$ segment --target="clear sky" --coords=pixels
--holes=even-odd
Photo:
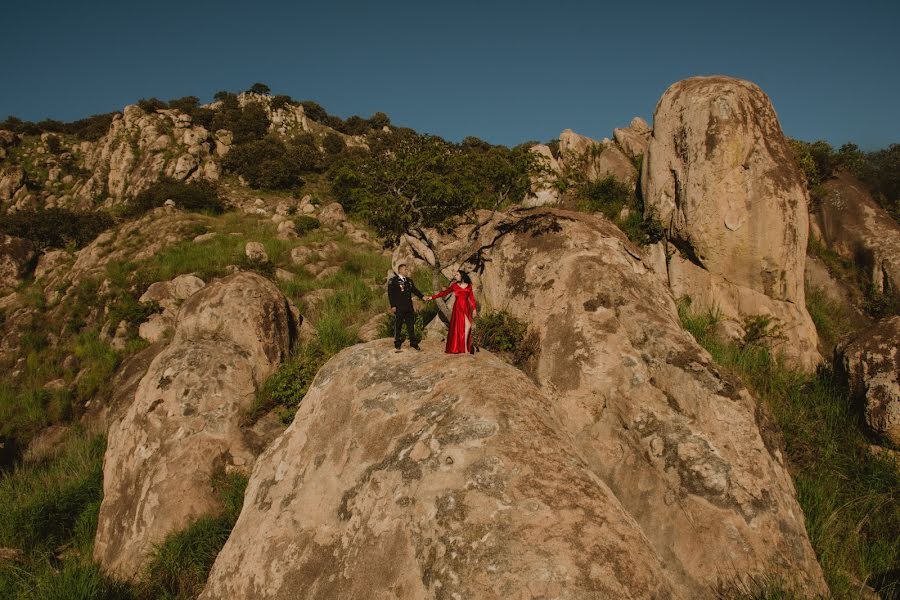
[[[553,0],[408,2],[320,0],[316,2],[150,0],[142,2],[4,0],[0,41],[0,119],[10,114],[34,121],[47,117],[66,120],[118,109],[143,97],[173,98],[192,94],[207,102],[217,90],[239,91],[258,81],[297,99],[314,99],[339,116],[386,111],[395,123],[456,140],[469,135],[504,144],[555,138],[565,127],[600,139],[638,114],[650,120],[658,98],[671,83],[691,75],[724,74],[754,80],[771,97],[786,134],[806,140],[825,139],[837,146],[850,140],[869,150],[900,141],[900,0],[816,1],[581,1]]]

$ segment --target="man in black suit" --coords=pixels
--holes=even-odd
[[[418,290],[413,282],[409,277],[409,271],[407,265],[401,263],[397,268],[395,276],[389,280],[387,288],[391,311],[395,317],[394,333],[395,333],[394,343],[396,350],[399,352],[402,344],[401,331],[402,326],[405,322],[411,347],[416,350],[420,350],[415,334],[415,313],[412,302],[412,294],[416,295],[420,300],[424,299],[423,294]]]

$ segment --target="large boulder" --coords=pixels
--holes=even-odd
[[[173,341],[153,359],[135,391],[132,403],[110,427],[104,465],[104,490],[93,556],[105,571],[120,579],[131,579],[139,573],[150,551],[170,533],[183,529],[199,517],[218,509],[209,481],[215,469],[248,469],[267,443],[239,425],[257,390],[284,359],[297,336],[299,325],[289,303],[273,283],[254,273],[240,272],[212,283],[186,300],[179,310]]]
[[[11,291],[17,286],[33,267],[35,252],[33,245],[30,241],[0,233],[0,294]]]
[[[606,138],[600,142],[566,129],[560,134],[559,143],[560,164],[562,168],[581,172],[589,180],[594,181],[611,177],[626,185],[633,187],[637,180],[637,172],[631,161],[619,147]]]
[[[754,83],[727,77],[695,77],[675,83],[663,94],[654,114],[654,127],[643,165],[642,182],[646,216],[661,220],[670,240],[680,251],[679,259],[670,264],[669,278],[676,293],[687,290],[697,306],[720,309],[726,316],[738,319],[764,314],[778,318],[788,339],[780,348],[797,365],[811,370],[819,361],[816,330],[806,310],[803,281],[808,231],[808,196],[802,175],[797,166],[769,98]]]
[[[836,369],[846,374],[852,398],[862,405],[867,424],[877,433],[887,438],[896,445],[900,446],[900,315],[882,320],[841,342],[835,352]]]
[[[531,176],[529,192],[523,200],[522,205],[528,207],[533,207],[558,204],[560,199],[560,193],[555,183],[561,172],[561,168],[550,147],[543,144],[533,145],[529,150],[534,156],[537,168],[536,173]]]
[[[646,153],[648,146],[651,130],[648,124],[641,117],[634,117],[628,128],[616,128],[613,132],[615,141],[630,158],[636,159]]]
[[[709,597],[719,581],[774,577],[807,594],[828,592],[805,530],[804,520],[782,452],[780,436],[763,407],[740,382],[717,368],[709,355],[682,329],[673,295],[619,230],[602,218],[552,209],[514,210],[483,234],[482,249],[472,260],[483,272],[475,291],[485,310],[504,309],[526,322],[539,337],[540,347],[532,376],[552,402],[553,410],[591,471],[608,486],[638,524],[665,566],[665,571],[686,597]]]
[[[866,273],[874,289],[886,294],[900,295],[900,225],[882,208],[872,198],[865,186],[850,174],[840,170],[836,176],[827,180],[823,185],[824,191],[821,199],[812,209],[811,232],[824,243],[827,248],[854,262]]]
[[[476,598],[683,598],[674,588],[655,551],[606,485],[595,476],[553,411],[552,402],[524,374],[486,352],[447,359],[439,343],[426,343],[423,353],[392,354],[389,339],[347,348],[320,369],[290,428],[258,459],[246,492],[243,511],[210,574],[202,599],[369,598],[373,599]]]

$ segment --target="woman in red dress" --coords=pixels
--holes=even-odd
[[[455,298],[450,321],[445,351],[447,353],[474,353],[474,349],[471,334],[472,323],[477,314],[476,303],[469,275],[459,270],[448,288],[427,298],[431,300],[446,296],[452,292]]]

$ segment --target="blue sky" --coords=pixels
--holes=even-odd
[[[555,138],[565,127],[600,139],[638,114],[650,120],[658,98],[671,83],[691,75],[724,74],[754,80],[771,97],[786,134],[806,140],[825,139],[836,145],[852,140],[868,150],[900,142],[900,47],[893,42],[900,26],[900,1],[667,2],[472,1],[432,2],[207,2],[6,2],[2,10],[0,117],[73,119],[118,109],[143,97],[171,98],[194,94],[206,102],[219,89],[239,91],[258,81],[298,99],[314,99],[339,116],[386,111],[395,123],[456,140],[469,135],[504,144]]]

